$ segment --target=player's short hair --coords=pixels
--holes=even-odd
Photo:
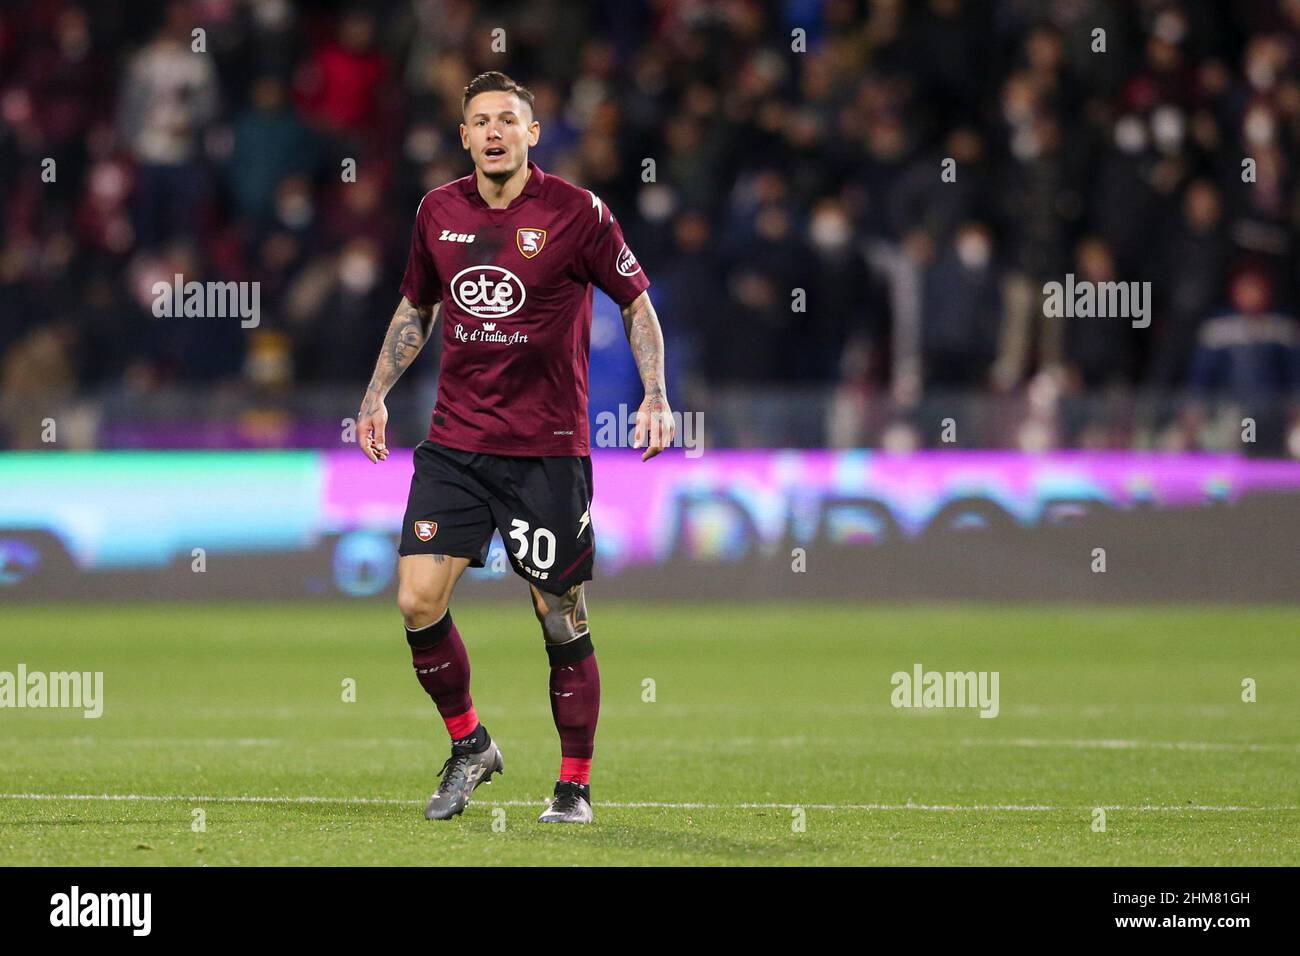
[[[462,108],[463,114],[473,96],[486,92],[504,92],[516,94],[522,102],[527,103],[531,116],[534,106],[534,97],[531,91],[500,71],[487,71],[473,78],[464,90]]]

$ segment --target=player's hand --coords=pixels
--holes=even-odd
[[[389,454],[385,434],[388,417],[386,406],[382,401],[366,404],[358,415],[357,426],[357,442],[370,461],[376,463],[386,460]]]
[[[662,393],[646,394],[637,412],[634,436],[634,448],[646,447],[641,461],[645,461],[657,455],[672,443],[675,433],[675,425],[667,399]]]

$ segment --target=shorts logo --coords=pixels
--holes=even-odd
[[[421,541],[427,542],[433,538],[436,534],[438,526],[437,522],[424,520],[419,520],[414,523],[414,529],[416,537]]]
[[[547,234],[546,230],[530,228],[519,228],[516,234],[517,247],[524,258],[531,259],[541,252],[545,244]]]
[[[641,271],[639,263],[625,242],[617,258],[616,263],[617,272],[622,276],[629,277]]]
[[[451,290],[454,301],[462,310],[474,316],[500,318],[514,314],[523,306],[526,296],[526,290],[521,280],[507,269],[492,265],[475,265],[462,270],[451,280]]]

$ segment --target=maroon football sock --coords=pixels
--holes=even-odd
[[[583,767],[582,777],[587,775],[593,754],[600,699],[600,682],[596,658],[589,634],[565,644],[547,646],[550,663],[550,695],[553,718],[561,741],[562,770]]]
[[[465,647],[448,610],[440,620],[431,626],[415,631],[407,629],[406,634],[411,648],[413,665],[419,682],[435,703],[453,738],[463,737],[467,715],[472,715],[473,707],[470,691],[470,665]]]

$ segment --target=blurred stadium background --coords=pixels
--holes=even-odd
[[[849,0],[470,3],[456,0],[291,3],[286,0],[50,0],[0,4],[0,668],[105,671],[106,720],[49,710],[5,711],[0,812],[10,863],[842,862],[933,863],[1295,863],[1298,657],[1300,296],[1300,0]],[[454,827],[425,827],[417,811],[442,751],[428,702],[412,678],[391,594],[412,446],[423,438],[437,385],[433,346],[390,395],[392,460],[372,467],[347,433],[393,308],[417,202],[427,190],[470,171],[456,135],[462,86],[481,70],[503,69],[537,93],[539,166],[595,190],[615,211],[648,275],[665,332],[672,407],[702,416],[703,444],[642,463],[631,449],[594,450],[597,569],[589,592],[603,683],[596,828],[573,840],[521,824],[490,838],[482,799]],[[461,581],[455,611],[474,658],[476,702],[513,762],[490,796],[527,809],[550,788],[554,750],[540,640],[497,540],[488,566]],[[1000,718],[893,709],[889,674],[917,663],[1003,673]],[[1152,320],[1046,318],[1043,286],[1067,277],[1152,283]],[[260,320],[154,317],[152,285],[175,276],[260,283]],[[641,395],[616,308],[597,292],[592,334],[592,428]],[[807,833],[791,837],[791,805],[812,805]],[[1110,808],[1111,833],[1090,830],[1094,807]],[[209,833],[190,832],[194,807],[211,810]],[[356,703],[340,702],[340,679],[356,678]],[[645,703],[645,677],[659,680],[659,703]]]
[[[1300,329],[1297,325],[1300,109],[1300,3],[1088,0],[474,3],[451,0],[295,4],[282,0],[58,1],[0,9],[0,441],[2,580],[75,594],[69,571],[184,571],[168,588],[184,595],[193,546],[249,554],[231,594],[279,581],[275,556],[314,549],[317,566],[296,568],[291,595],[382,591],[407,473],[364,471],[346,432],[396,298],[413,214],[423,192],[468,171],[456,134],[462,86],[476,72],[501,67],[534,89],[543,129],[538,164],[595,190],[615,209],[651,280],[666,336],[673,407],[702,416],[702,455],[633,470],[629,452],[597,451],[602,571],[686,557],[742,561],[814,543],[847,548],[850,581],[872,546],[913,538],[927,528],[1002,530],[1080,521],[1098,507],[1149,516],[1153,508],[1223,503],[1297,488]],[[1151,282],[1152,323],[1045,317],[1042,287],[1071,273],[1082,279]],[[260,283],[258,327],[222,318],[155,318],[152,285],[175,276]],[[591,384],[592,422],[640,396],[617,310],[597,292]],[[433,346],[389,399],[394,445],[420,441],[437,384]],[[1197,517],[1236,528],[1224,566],[1276,596],[1289,569],[1273,543],[1244,538],[1242,515]],[[1064,571],[1014,539],[1007,554],[1053,572],[1036,593],[1051,596]],[[906,565],[896,553],[872,567],[882,595],[916,583],[879,573]],[[226,451],[199,459],[106,452]],[[1260,522],[1266,532],[1289,497],[1272,497]],[[87,593],[140,588],[117,574]],[[1093,596],[1096,574],[1061,593]],[[944,158],[956,159],[956,182],[939,180]],[[943,573],[921,576],[948,595]],[[668,575],[689,592],[699,577]]]
[[[1297,390],[1297,146],[1300,142],[1300,3],[1065,0],[517,3],[482,6],[455,0],[295,4],[282,0],[52,2],[0,10],[0,383],[4,447],[42,449],[40,418],[60,420],[60,448],[332,447],[366,377],[394,301],[414,210],[425,191],[467,171],[456,133],[461,88],[475,72],[503,67],[535,90],[544,132],[534,159],[597,192],[616,210],[652,281],[667,335],[675,406],[706,412],[710,447],[907,447],[939,445],[942,413],[958,418],[963,448],[1225,448],[1273,456],[1300,454],[1291,426]],[[1043,319],[1040,288],[1072,271],[1081,279],[1151,281],[1155,299],[1151,329]],[[151,282],[174,275],[260,281],[263,321],[254,331],[211,320],[155,320]],[[594,333],[592,411],[637,394],[615,318],[606,308]],[[437,363],[423,360],[395,403],[400,437],[421,438]],[[1259,440],[1243,447],[1237,411],[1258,419]],[[957,182],[939,183],[941,158],[958,160]],[[342,159],[356,159],[357,182],[340,182]],[[1242,183],[1241,158],[1256,160],[1257,182]],[[791,311],[794,288],[807,290],[807,313]],[[193,29],[206,30],[206,54],[191,52]],[[807,53],[791,52],[793,29],[806,31]],[[44,159],[56,161],[57,181],[41,181]],[[1091,52],[1097,27],[1106,30],[1106,53]],[[492,51],[495,29],[505,30],[506,53]],[[643,160],[655,160],[655,182],[643,182]]]

